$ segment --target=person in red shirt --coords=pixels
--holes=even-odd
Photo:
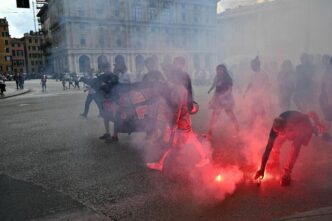
[[[197,138],[196,134],[192,131],[192,125],[190,113],[194,110],[194,103],[192,97],[192,92],[191,81],[189,76],[185,71],[184,73],[185,62],[184,58],[180,57],[176,57],[174,63],[173,70],[168,70],[165,74],[168,81],[169,93],[165,96],[173,111],[173,115],[169,116],[171,123],[170,127],[172,131],[170,142],[170,146],[168,148],[157,162],[147,163],[147,167],[154,170],[163,170],[164,163],[167,158],[171,152],[175,147],[179,147],[190,144],[194,146],[200,157],[200,161],[196,165],[197,167],[201,167],[209,163],[210,161],[205,150],[204,150],[202,145]]]

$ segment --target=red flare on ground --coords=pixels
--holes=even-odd
[[[222,182],[223,180],[223,178],[221,174],[218,174],[215,178],[216,181],[218,182]]]

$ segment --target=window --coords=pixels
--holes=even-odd
[[[7,54],[8,52],[9,54],[10,50],[9,48],[5,48]]]
[[[85,16],[84,15],[84,11],[81,9],[78,10],[78,15],[81,17]]]
[[[21,47],[21,45],[22,44],[18,43],[18,47]]]
[[[35,51],[36,50],[36,46],[32,46],[32,50]]]
[[[5,40],[5,45],[8,45],[8,40]]]
[[[169,8],[165,8],[167,9],[164,9],[162,14],[163,18],[164,23],[165,22],[167,22],[171,21],[171,13]]]
[[[28,50],[31,50],[31,48],[32,47],[28,46]]]
[[[186,13],[184,11],[181,16],[182,16],[182,21],[186,21]]]
[[[38,39],[35,39],[35,43],[38,43]]]
[[[116,43],[118,47],[121,47],[122,45],[122,43],[121,39],[117,39]]]
[[[80,45],[83,47],[87,46],[86,45],[86,41],[85,36],[81,36],[80,41]]]
[[[12,55],[15,56],[16,56],[16,51],[14,50],[12,50]]]
[[[140,5],[135,5],[133,8],[133,19],[136,20],[141,20],[142,18],[142,9]]]
[[[115,9],[114,13],[116,17],[119,17],[120,16],[120,12],[118,8],[115,8]]]
[[[29,39],[29,43],[32,43],[32,39]]]
[[[31,65],[34,65],[34,61],[31,61]]]
[[[5,61],[11,61],[11,56],[5,56]]]
[[[149,7],[148,12],[149,21],[150,20],[152,20],[156,18],[157,14],[157,9],[154,7]]]

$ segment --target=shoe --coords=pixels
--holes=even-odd
[[[111,137],[112,136],[108,133],[105,133],[105,134],[99,137],[99,139],[106,139]]]
[[[113,142],[118,142],[119,140],[117,136],[112,136],[111,138]]]
[[[290,174],[284,174],[281,180],[281,186],[289,186],[291,183],[291,178]]]
[[[205,159],[200,160],[195,166],[199,168],[204,166],[210,163],[210,160],[207,158],[203,158]]]
[[[146,165],[149,169],[161,171],[163,170],[163,165],[159,163],[147,163]]]
[[[87,115],[82,113],[82,114],[79,115],[83,118],[87,118]]]
[[[118,137],[112,136],[113,137],[109,137],[105,139],[105,142],[108,143],[113,143],[118,142],[119,138],[118,140]]]

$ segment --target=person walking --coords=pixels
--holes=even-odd
[[[42,92],[46,92],[46,90],[47,76],[45,75],[43,75],[41,79]]]
[[[215,92],[210,102],[209,108],[213,110],[209,125],[208,135],[211,136],[222,110],[224,110],[233,123],[237,132],[240,130],[238,121],[235,115],[233,110],[234,106],[234,100],[232,92],[233,81],[232,80],[225,65],[221,64],[217,66],[216,71],[217,72],[212,85],[208,92],[209,94],[215,88]]]

